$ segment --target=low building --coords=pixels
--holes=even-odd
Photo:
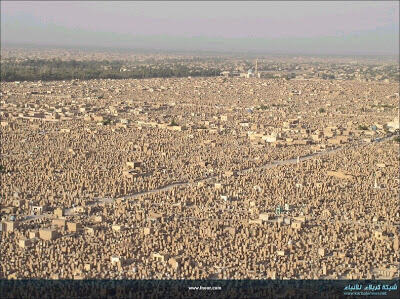
[[[27,239],[23,238],[25,239],[20,239],[18,242],[19,247],[22,248],[27,248],[31,246],[32,245],[32,241],[29,239]]]
[[[156,261],[161,262],[165,262],[168,257],[166,254],[154,253],[152,253],[151,258]]]
[[[52,221],[52,225],[57,227],[64,228],[65,228],[66,224],[66,219],[53,219]]]
[[[58,237],[58,233],[57,230],[49,228],[44,228],[39,230],[39,235],[40,239],[45,240],[53,240],[57,238]]]
[[[32,205],[30,209],[31,213],[31,215],[41,215],[44,211],[44,207],[42,206],[38,206]]]
[[[68,222],[67,225],[68,231],[73,232],[77,232],[81,230],[82,230],[82,225],[79,223],[72,222]]]
[[[54,210],[54,215],[56,215],[58,217],[63,217],[65,214],[65,212],[63,208],[58,208]]]
[[[120,225],[115,225],[117,224],[113,225],[112,226],[112,230],[118,232],[122,231],[123,227]]]
[[[5,232],[12,232],[17,229],[18,225],[18,222],[16,221],[3,221],[2,224],[2,231]]]
[[[112,256],[111,258],[111,262],[113,265],[116,264],[122,264],[123,260],[121,257],[117,256]]]
[[[259,215],[259,219],[263,221],[268,221],[270,220],[270,216],[269,213],[260,213]]]
[[[291,227],[295,229],[301,229],[302,227],[302,222],[298,221],[295,221],[291,223]]]

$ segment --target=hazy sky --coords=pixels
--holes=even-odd
[[[266,2],[256,1],[215,2],[209,1],[197,2],[191,1],[163,2],[149,1],[145,2],[127,1],[120,2],[76,1],[34,1],[30,2],[16,1],[1,1],[1,44],[20,43],[40,45],[85,46],[190,50],[251,51],[316,54],[383,54],[396,55],[399,50],[399,1],[310,1]]]

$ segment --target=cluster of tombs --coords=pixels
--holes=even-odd
[[[106,80],[35,83],[2,83],[1,207],[0,278],[253,278],[398,278],[399,255],[398,146],[392,135],[398,131],[398,121],[394,117],[398,111],[398,85],[389,83],[321,82],[225,78],[199,79]]]

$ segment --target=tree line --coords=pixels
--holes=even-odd
[[[99,79],[129,79],[183,77],[191,76],[196,77],[205,77],[218,76],[222,70],[215,68],[210,68],[194,67],[177,63],[173,64],[165,65],[156,64],[152,65],[127,66],[123,61],[78,61],[74,60],[64,61],[57,59],[28,59],[20,62],[10,61],[1,62],[1,81],[9,82],[12,81],[42,81],[65,80],[78,79],[82,80]]]

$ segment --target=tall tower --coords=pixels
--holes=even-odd
[[[257,78],[258,74],[258,59],[256,59],[255,68],[255,75]]]

